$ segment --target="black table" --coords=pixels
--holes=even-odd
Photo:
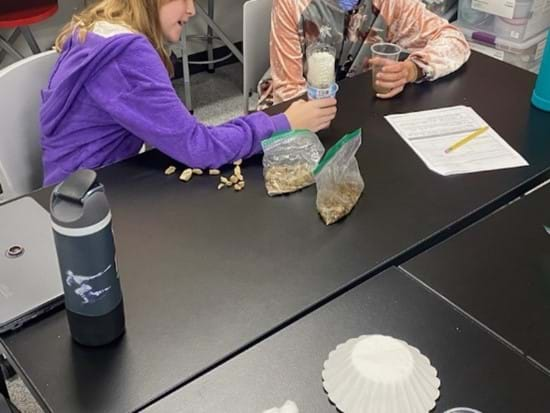
[[[463,232],[433,248],[404,264],[403,268],[490,329],[513,346],[543,365],[550,375],[550,235],[545,231],[543,224],[550,225],[550,185],[546,185]]]
[[[185,412],[202,413],[259,413],[268,408],[281,405],[288,399],[295,401],[301,412],[336,413],[337,409],[330,403],[322,386],[321,372],[328,354],[340,343],[364,334],[383,334],[399,338],[416,347],[431,360],[441,381],[441,395],[433,412],[438,413],[455,406],[468,406],[485,412],[512,413],[524,412],[539,413],[550,412],[550,378],[466,318],[454,311],[452,307],[395,268],[390,268],[287,328],[148,408],[145,413]]]
[[[132,411],[144,407],[223,362],[359,282],[429,246],[526,191],[548,175],[550,164],[550,141],[542,127],[550,121],[550,114],[531,108],[529,100],[535,77],[524,71],[475,53],[463,70],[436,83],[409,87],[402,96],[390,101],[373,99],[369,74],[344,81],[339,94],[339,114],[331,129],[322,134],[327,147],[347,131],[363,126],[364,143],[357,156],[366,182],[366,191],[353,213],[340,224],[325,228],[316,213],[314,187],[288,197],[270,199],[265,195],[260,159],[244,162],[243,171],[248,185],[243,192],[217,191],[215,178],[197,177],[185,185],[174,176],[166,177],[162,172],[172,161],[155,151],[99,171],[112,206],[120,274],[123,285],[128,332],[119,344],[102,349],[86,349],[73,344],[68,333],[64,312],[59,312],[2,339],[7,354],[45,409],[60,412]],[[529,167],[444,178],[430,172],[383,118],[384,113],[410,111],[468,103],[531,163]],[[46,206],[49,189],[32,195]],[[503,89],[497,99],[489,91]]]

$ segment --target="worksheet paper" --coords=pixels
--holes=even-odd
[[[445,176],[449,175],[527,166],[526,160],[518,153],[484,121],[472,108],[464,106],[455,106],[446,108],[386,116],[385,118],[402,138],[426,164],[428,168],[437,173]],[[449,153],[444,151],[458,141],[485,125],[490,127],[487,131]]]

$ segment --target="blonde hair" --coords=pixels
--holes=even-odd
[[[78,31],[78,39],[82,42],[84,41],[88,32],[92,30],[95,23],[99,21],[104,21],[125,26],[134,31],[145,35],[156,50],[170,75],[173,75],[173,66],[170,60],[168,52],[165,46],[159,18],[159,10],[162,5],[173,0],[97,0],[80,13],[73,16],[71,20],[62,30],[56,39],[55,44],[55,49],[60,53],[68,38],[72,36],[75,31]]]

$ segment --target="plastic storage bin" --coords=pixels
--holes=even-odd
[[[465,27],[462,27],[460,23],[455,24],[464,34],[472,49],[497,59],[536,73],[541,61],[546,42],[546,31],[523,42],[515,42],[481,32],[477,32]]]
[[[463,27],[467,27],[475,31],[482,32],[504,39],[521,42],[538,35],[550,27],[550,0],[516,0],[508,3],[501,0],[459,0],[458,22]]]

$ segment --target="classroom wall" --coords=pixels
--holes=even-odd
[[[57,14],[44,22],[31,26],[31,29],[41,49],[44,50],[51,47],[56,36],[61,27],[71,18],[72,14],[76,12],[84,7],[85,0],[59,0],[59,10]],[[234,42],[242,40],[242,4],[247,0],[218,0],[214,2],[215,6],[215,19],[222,29],[229,37]],[[188,26],[188,34],[194,34],[205,33],[206,27],[200,18],[195,17],[190,22]],[[24,56],[29,56],[31,52],[21,35],[15,46]],[[190,44],[190,53],[193,53],[205,50],[204,42],[198,41],[192,41]],[[8,56],[0,63],[0,69],[13,62],[12,57]],[[0,29],[0,35],[6,38],[10,35],[11,30]],[[207,0],[200,0],[199,3],[206,7],[207,5]],[[178,45],[172,47],[175,52],[179,55]]]

